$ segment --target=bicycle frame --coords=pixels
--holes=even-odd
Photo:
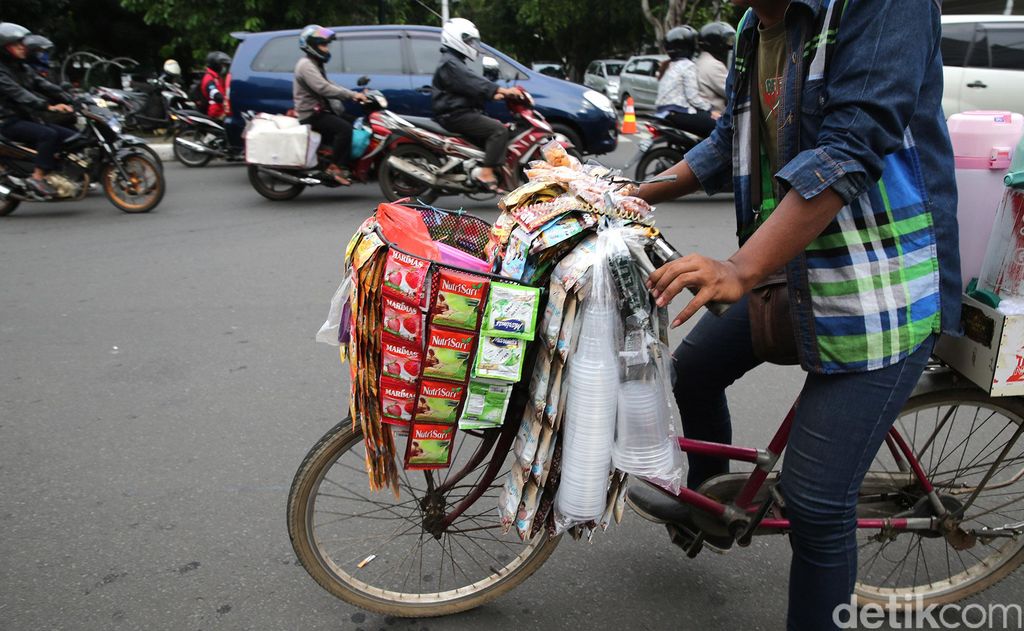
[[[753,500],[762,488],[786,446],[794,418],[797,403],[795,402],[765,450],[682,438],[678,439],[680,451],[755,464],[734,502],[724,504],[694,490],[684,488],[675,493],[679,500],[719,519],[741,545],[746,545],[754,534],[780,534],[790,530],[790,520],[780,517],[767,517],[768,502],[757,505]],[[885,442],[908,485],[917,483],[937,515],[933,517],[857,518],[857,529],[877,529],[887,533],[906,531],[936,530],[947,511],[913,451],[894,426],[889,432]],[[452,488],[479,466],[493,449],[488,467],[474,489],[444,516],[441,526],[448,527],[488,489],[495,479],[518,431],[514,423],[506,423],[501,429],[486,432],[481,443],[465,466],[435,490],[441,494]]]

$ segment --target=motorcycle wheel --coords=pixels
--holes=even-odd
[[[183,165],[190,168],[198,168],[207,165],[212,159],[212,155],[199,152],[180,146],[176,141],[178,137],[201,145],[204,134],[199,130],[195,128],[186,128],[176,133],[172,139],[172,147],[175,158]]]
[[[102,172],[101,179],[104,192],[111,203],[125,213],[145,213],[150,211],[160,203],[166,190],[166,183],[161,169],[147,154],[133,153],[126,155],[118,156],[117,159],[127,176],[127,180],[122,179],[119,171],[113,163],[105,165]]]
[[[0,216],[5,216],[9,215],[15,211],[20,204],[20,200],[7,198],[0,200]]]
[[[279,180],[269,175],[260,173],[257,165],[248,165],[248,177],[251,184],[258,193],[268,199],[274,201],[285,201],[293,199],[299,195],[303,190],[305,186],[301,184],[293,184]]]
[[[643,181],[651,177],[656,176],[677,163],[683,159],[683,152],[677,149],[670,147],[659,147],[647,152],[640,160],[636,168],[635,179],[638,181]]]
[[[380,163],[379,172],[379,181],[382,192],[386,199],[391,202],[407,197],[412,198],[426,204],[432,204],[439,195],[439,191],[422,182],[418,181],[391,167],[388,163],[388,156],[384,156]],[[412,144],[402,144],[394,148],[388,155],[402,158],[422,166],[440,167],[440,160],[437,155],[423,147]]]

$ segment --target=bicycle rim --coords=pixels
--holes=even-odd
[[[977,390],[952,390],[912,398],[895,424],[914,452],[947,509],[963,516],[959,526],[966,534],[986,528],[1009,535],[1009,527],[1024,521],[1024,436],[1016,435],[1024,419],[1024,408],[1019,401],[994,399]],[[922,534],[906,532],[900,534],[858,530],[858,581],[855,590],[860,600],[888,606],[893,599],[901,605],[908,601],[924,605],[954,602],[992,586],[1024,562],[1024,535],[977,540],[962,550],[937,533]],[[875,502],[888,503],[894,516],[930,517],[933,513],[917,483],[893,487],[885,498],[875,497]],[[899,470],[887,446],[883,445],[870,470],[895,473]]]
[[[427,472],[405,471],[401,472],[401,494],[397,501],[389,490],[373,494],[367,488],[361,432],[348,429],[346,420],[314,448],[297,474],[289,500],[289,528],[298,557],[313,577],[329,592],[362,608],[398,616],[436,616],[467,610],[500,595],[525,579],[543,563],[558,543],[541,531],[529,542],[523,544],[513,530],[503,535],[497,514],[497,500],[512,458],[509,454],[499,474],[481,497],[437,539],[427,530],[424,498],[427,486]],[[433,472],[439,483],[469,460],[480,437],[460,433],[450,469]],[[460,501],[485,471],[487,459],[444,498],[447,511]]]

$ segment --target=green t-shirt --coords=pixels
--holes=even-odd
[[[778,128],[778,112],[784,92],[783,88],[787,51],[785,20],[768,28],[759,28],[759,41],[757,55],[758,89],[760,102],[760,135],[762,147],[767,158],[767,164],[762,163],[762,182],[763,198],[766,202],[762,219],[766,218],[774,208],[774,203],[768,203],[776,198],[773,175],[782,167],[779,163]]]

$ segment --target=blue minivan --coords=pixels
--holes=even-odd
[[[440,58],[440,27],[399,25],[395,26],[359,26],[334,28],[339,37],[331,46],[331,58],[326,67],[330,81],[355,90],[358,79],[365,75],[371,78],[370,87],[381,90],[388,99],[389,109],[400,115],[431,117],[431,80]],[[617,144],[617,121],[615,109],[607,97],[588,88],[536,72],[488,46],[482,45],[483,54],[499,61],[501,81],[521,86],[531,93],[539,110],[558,132],[569,138],[582,154],[601,154],[613,151]],[[250,110],[282,114],[292,107],[292,72],[301,52],[298,46],[299,29],[257,33],[232,33],[240,41],[231,68],[230,98],[233,112]],[[488,105],[488,114],[502,120],[510,120],[507,109],[500,101]],[[229,123],[238,134],[244,122],[235,116]],[[348,104],[354,113],[358,113],[358,105]]]

